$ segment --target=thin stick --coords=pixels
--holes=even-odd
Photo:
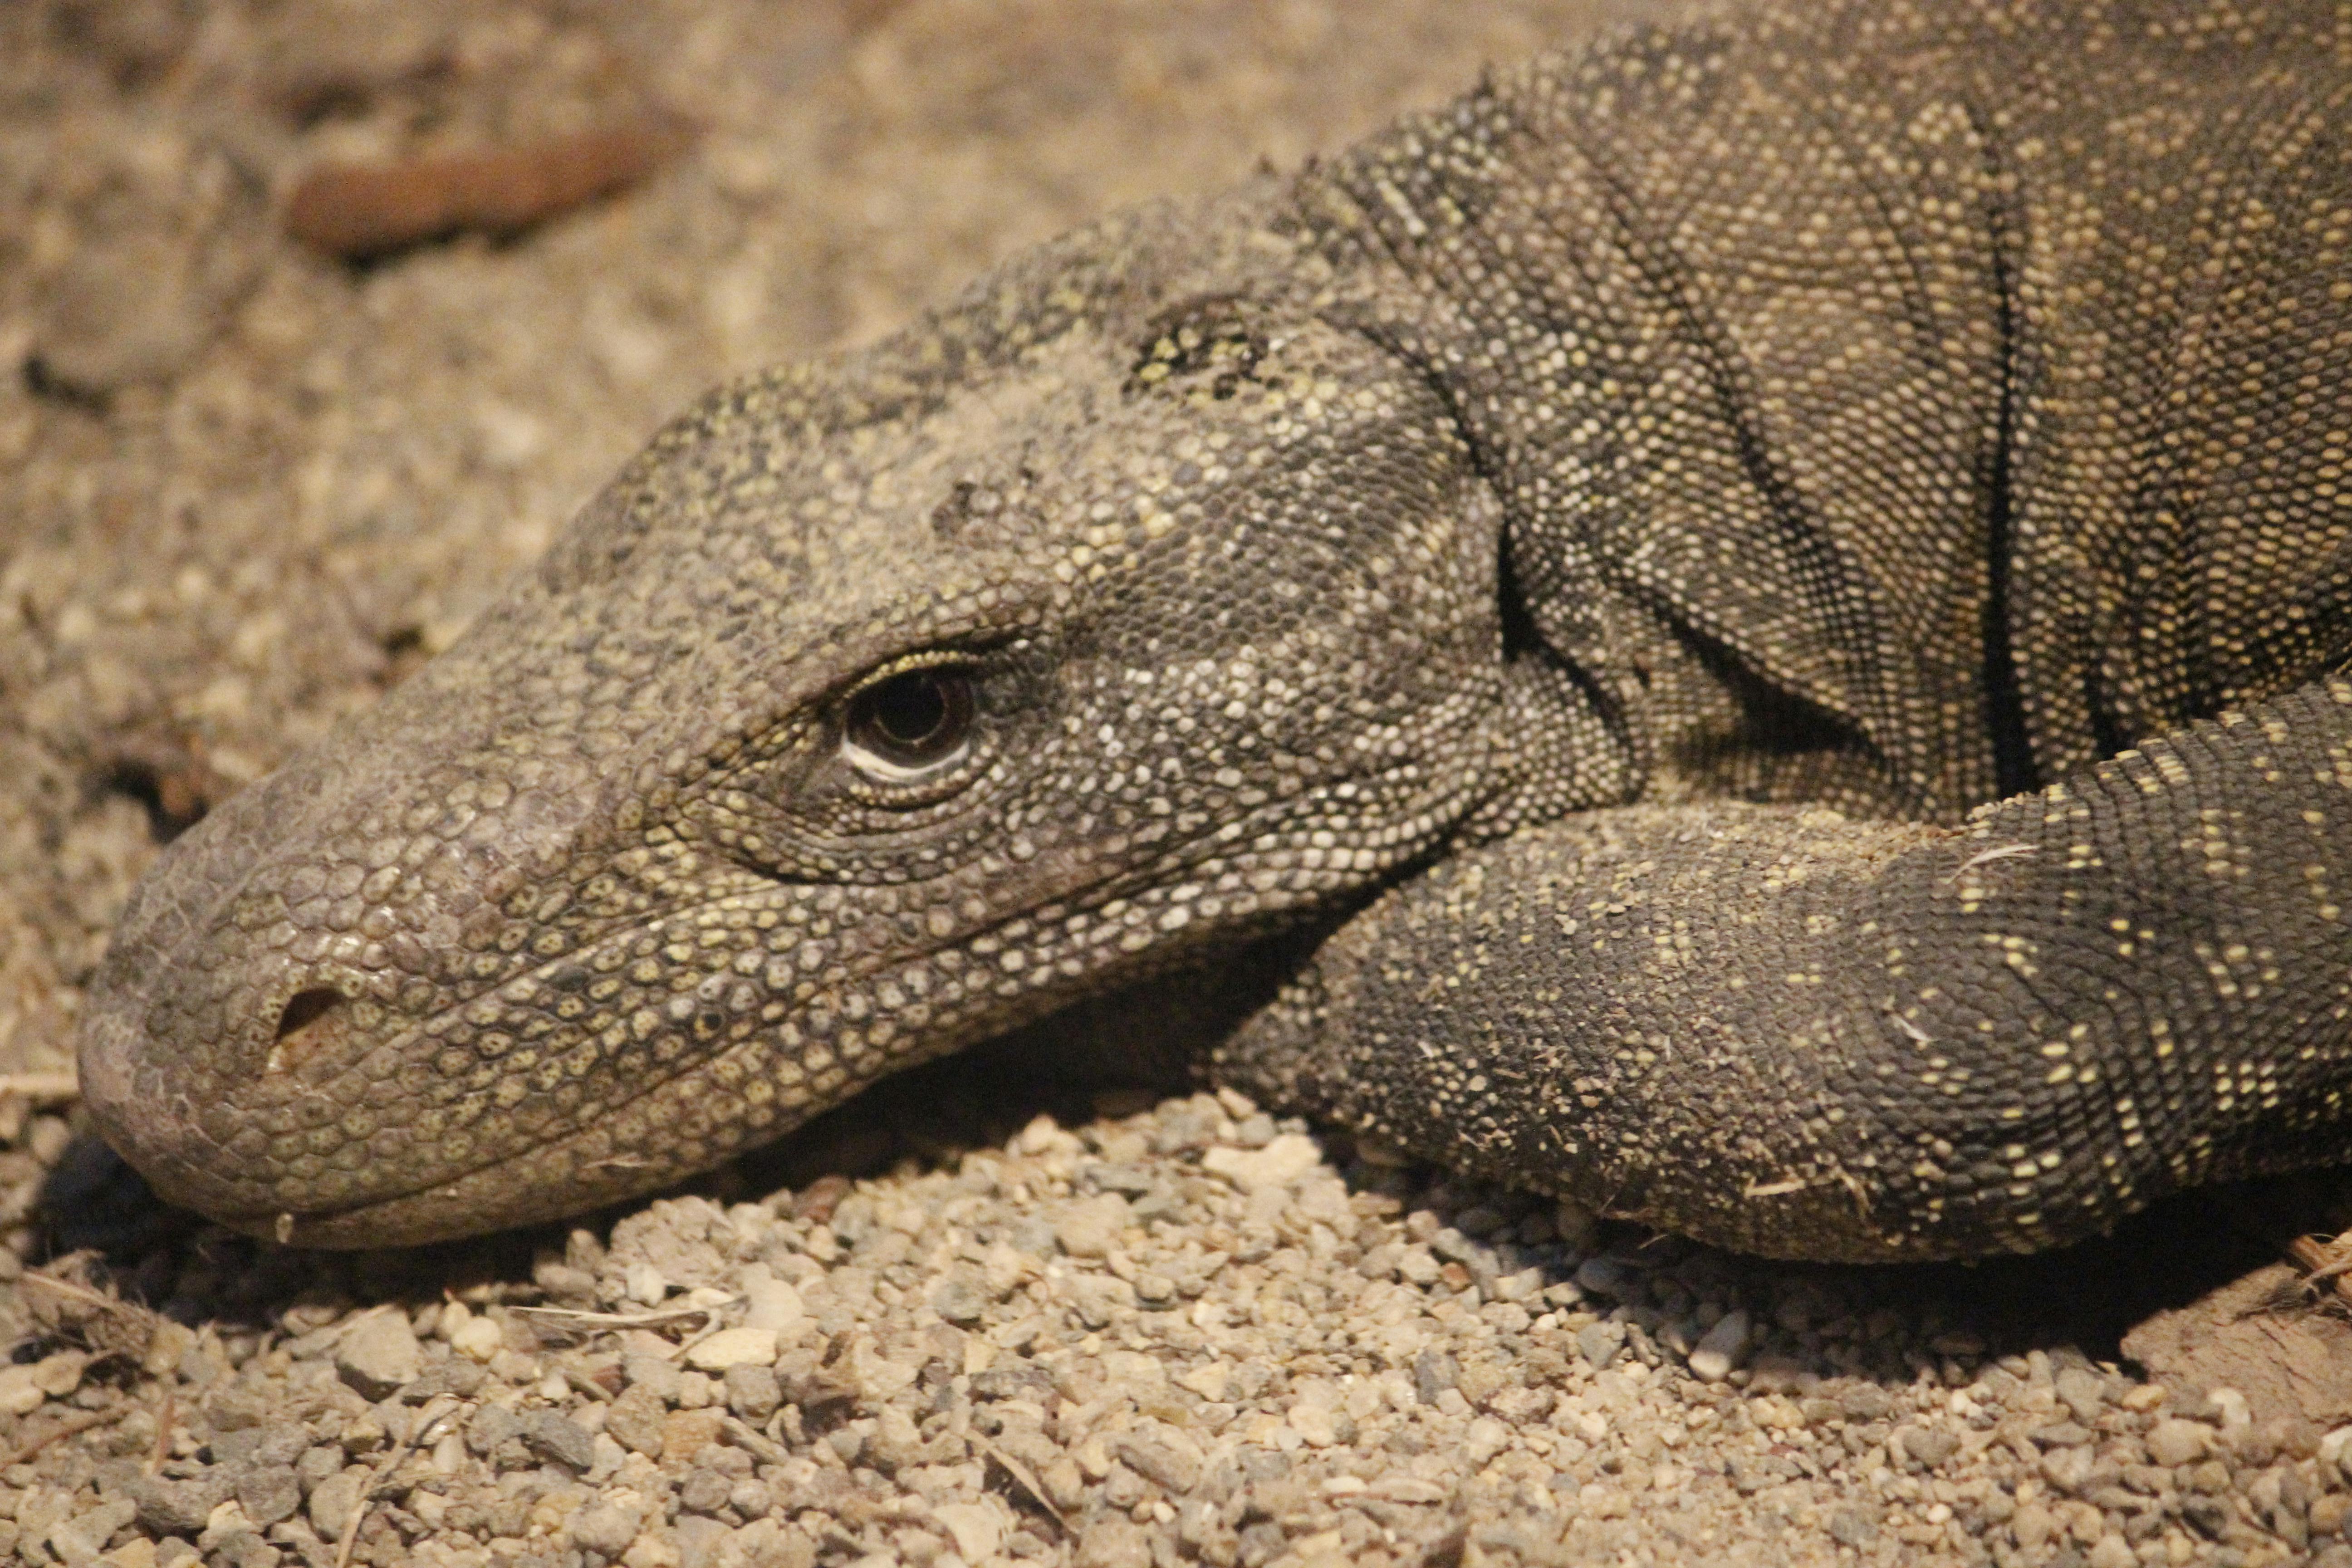
[[[60,1426],[43,1436],[24,1445],[5,1458],[0,1458],[0,1471],[24,1463],[63,1438],[121,1418],[125,1412],[120,1409],[104,1412],[82,1412],[68,1417]]]
[[[146,1473],[153,1475],[159,1472],[161,1465],[169,1455],[171,1437],[176,1420],[176,1392],[168,1384],[163,1389],[158,1417],[157,1437],[145,1467]]]
[[[138,1314],[147,1310],[124,1300],[44,1272],[32,1271],[20,1276],[23,1283],[37,1284],[104,1310]]]
[[[717,1315],[715,1308],[690,1306],[632,1313],[612,1313],[556,1307],[516,1306],[509,1309],[513,1312],[561,1324],[573,1324],[587,1328],[614,1329],[637,1327],[649,1329],[672,1325],[691,1318],[712,1319]]]
[[[378,1489],[429,1433],[457,1405],[452,1396],[442,1395],[420,1413],[408,1436],[378,1468],[356,1501],[341,1532],[335,1559],[335,1568],[348,1568],[360,1528],[376,1499]]]
[[[68,1102],[79,1099],[80,1092],[77,1075],[71,1072],[0,1074],[0,1097],[19,1096],[37,1102],[50,1103]]]
[[[2315,1287],[2326,1283],[2339,1301],[2352,1307],[2352,1250],[2346,1249],[2342,1237],[2335,1238],[2335,1244],[2324,1243],[2316,1236],[2304,1235],[2288,1243],[2286,1249],[2295,1261],[2309,1272],[2306,1283]]]

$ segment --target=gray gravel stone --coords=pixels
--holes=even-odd
[[[1096,1521],[1086,1527],[1078,1543],[1076,1558],[1076,1568],[1135,1568],[1150,1559],[1149,1542],[1140,1528],[1130,1521],[1114,1516]],[[1243,1561],[1246,1563],[1253,1554],[1244,1550]],[[1277,1529],[1276,1538],[1278,1543],[1282,1538]]]
[[[1885,1388],[1871,1383],[1854,1383],[1843,1391],[1840,1401],[1844,1415],[1850,1419],[1859,1421],[1874,1421],[1884,1418],[1892,1408],[1892,1397]]]
[[[1237,1122],[1228,1142],[1237,1147],[1247,1150],[1262,1148],[1273,1142],[1278,1131],[1274,1119],[1266,1113],[1257,1112],[1247,1116]]]
[[[1423,1247],[1401,1248],[1395,1266],[1400,1276],[1411,1284],[1424,1288],[1435,1282],[1440,1276],[1441,1265],[1433,1255]]]
[[[338,1446],[322,1444],[307,1448],[297,1462],[295,1468],[298,1480],[306,1497],[321,1480],[341,1472],[345,1463],[345,1456]]]
[[[1748,1345],[1750,1321],[1746,1311],[1737,1310],[1726,1314],[1703,1336],[1689,1356],[1691,1374],[1709,1383],[1722,1380],[1743,1359]]]
[[[1613,1365],[1624,1350],[1627,1336],[1625,1324],[1606,1320],[1591,1323],[1578,1331],[1575,1342],[1580,1353],[1595,1371],[1603,1371]]]
[[[647,1384],[638,1383],[633,1384],[610,1405],[604,1430],[626,1447],[652,1458],[660,1458],[664,1445],[664,1425],[667,1409]]]
[[[1605,1257],[1588,1258],[1579,1268],[1573,1280],[1583,1292],[1604,1296],[1616,1300],[1631,1300],[1644,1292],[1644,1282],[1643,1274],[1618,1259]]]
[[[1827,1521],[1827,1530],[1832,1539],[1843,1545],[1860,1550],[1873,1544],[1878,1534],[1881,1510],[1874,1505],[1854,1503],[1832,1510]]]
[[[956,1274],[944,1279],[930,1291],[930,1304],[942,1319],[951,1323],[967,1324],[976,1322],[982,1318],[990,1303],[990,1297],[978,1284],[965,1275]]]
[[[608,1559],[621,1556],[635,1539],[642,1517],[636,1510],[600,1501],[573,1516],[568,1524],[572,1542],[582,1551],[598,1552]]]
[[[1445,1390],[1454,1388],[1458,1383],[1461,1370],[1458,1362],[1448,1352],[1433,1349],[1421,1352],[1413,1363],[1413,1374],[1416,1395],[1423,1405],[1434,1405]]]
[[[1108,1193],[1072,1201],[1062,1207],[1054,1219],[1054,1233],[1062,1248],[1073,1257],[1093,1258],[1105,1257],[1117,1244],[1129,1219],[1129,1205],[1123,1196]]]
[[[594,1461],[593,1437],[574,1420],[556,1409],[541,1409],[528,1413],[521,1420],[520,1436],[528,1448],[539,1458],[577,1472],[587,1471]]]
[[[706,1517],[687,1514],[677,1519],[670,1529],[677,1546],[680,1568],[719,1568],[723,1553],[735,1532],[724,1521]]]
[[[101,399],[135,384],[168,380],[187,369],[217,330],[218,298],[193,271],[183,246],[163,234],[118,236],[79,253],[58,283],[56,308],[41,332],[36,351],[46,377],[78,395]]]
[[[783,1401],[781,1383],[772,1366],[740,1365],[728,1369],[722,1380],[728,1408],[754,1426],[764,1424]]]
[[[623,1359],[623,1376],[631,1390],[643,1389],[653,1398],[666,1404],[677,1404],[685,1385],[685,1371],[674,1363],[662,1357],[646,1354],[629,1354]]]
[[[203,1529],[213,1510],[235,1492],[235,1478],[223,1468],[214,1467],[197,1477],[170,1479],[141,1475],[131,1479],[124,1489],[135,1507],[136,1516],[142,1528],[155,1535],[193,1535]]]
[[[466,1427],[466,1442],[469,1450],[478,1456],[489,1456],[501,1445],[520,1437],[523,1424],[513,1409],[496,1404],[484,1404],[474,1412]]]
[[[2195,1463],[2206,1455],[2212,1436],[2212,1430],[2200,1423],[2166,1416],[2157,1421],[2147,1435],[2146,1443],[2152,1458],[2159,1465],[2173,1467]]]
[[[134,1520],[139,1510],[129,1498],[103,1502],[90,1511],[52,1526],[47,1537],[50,1549],[68,1568],[84,1568],[97,1561],[113,1534]]]
[[[1921,1464],[1931,1468],[1942,1465],[1958,1450],[1960,1439],[1956,1433],[1940,1428],[1913,1427],[1906,1427],[1901,1434],[1902,1446],[1907,1454]]]
[[[331,1541],[340,1539],[352,1510],[358,1506],[370,1472],[360,1467],[352,1467],[321,1480],[312,1489],[308,1500],[308,1517],[320,1537]]]
[[[691,1512],[714,1515],[727,1506],[733,1485],[732,1479],[715,1470],[698,1466],[689,1469],[680,1485],[677,1494],[680,1507]]]
[[[367,1398],[381,1399],[416,1381],[423,1372],[421,1346],[406,1317],[399,1311],[380,1311],[355,1323],[344,1335],[337,1350],[335,1365],[342,1380]]]
[[[2104,1382],[2097,1374],[2081,1367],[2067,1367],[2058,1372],[2054,1381],[2055,1394],[2079,1421],[2086,1426],[2095,1422],[2106,1404]]]
[[[1136,1473],[1176,1496],[1191,1492],[1201,1478],[1203,1458],[1196,1443],[1177,1429],[1155,1423],[1137,1432],[1120,1436],[1115,1452]]]
[[[236,1483],[236,1497],[255,1526],[264,1528],[293,1516],[302,1507],[302,1494],[297,1476],[290,1468],[272,1465],[256,1467],[246,1471]]]

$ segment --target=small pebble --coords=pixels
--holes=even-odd
[[[344,1382],[366,1398],[380,1399],[417,1380],[421,1371],[421,1347],[406,1317],[397,1311],[379,1311],[356,1322],[343,1336],[336,1352],[336,1369]]]
[[[1608,1370],[1623,1352],[1626,1337],[1624,1324],[1604,1321],[1590,1324],[1577,1331],[1576,1342],[1579,1352],[1595,1371]]]
[[[763,1425],[781,1405],[782,1397],[780,1381],[772,1366],[740,1363],[726,1370],[723,1382],[728,1407],[749,1423]]]
[[[488,1363],[505,1347],[503,1335],[499,1324],[488,1316],[478,1316],[471,1319],[448,1338],[452,1348],[476,1363]]]
[[[2106,1403],[2103,1380],[2085,1369],[2069,1366],[2056,1373],[2054,1384],[2057,1396],[2074,1414],[2076,1419],[2086,1426],[2095,1423]]]
[[[1482,1468],[1509,1446],[1511,1434],[1502,1422],[1488,1416],[1481,1416],[1470,1422],[1464,1441],[1464,1460],[1466,1468],[1474,1471]]]
[[[2147,1433],[2146,1443],[2151,1458],[2159,1465],[2173,1467],[2195,1463],[2206,1455],[2212,1430],[2200,1423],[2177,1418],[2161,1418]]]
[[[957,1552],[970,1563],[979,1564],[997,1556],[1004,1534],[1000,1516],[992,1507],[976,1503],[946,1503],[932,1509],[932,1516],[950,1531]]]
[[[37,1384],[33,1365],[19,1363],[0,1367],[0,1414],[15,1416],[26,1415],[38,1408],[47,1401],[47,1395]]]
[[[1960,1439],[1957,1434],[1942,1428],[1908,1427],[1901,1434],[1904,1450],[1922,1465],[1932,1468],[1944,1464],[1958,1450]]]
[[[1745,1310],[1737,1310],[1727,1313],[1706,1331],[1688,1358],[1691,1373],[1705,1382],[1718,1382],[1726,1378],[1745,1354],[1748,1342],[1750,1321]]]
[[[1598,1294],[1614,1300],[1622,1300],[1632,1293],[1641,1276],[1617,1259],[1606,1258],[1588,1258],[1577,1269],[1573,1281],[1580,1290],[1589,1294]]]
[[[255,1526],[264,1529],[295,1514],[301,1508],[303,1500],[298,1479],[292,1469],[276,1465],[262,1465],[249,1470],[237,1481],[236,1496]]]
[[[663,1453],[664,1433],[663,1424],[668,1413],[664,1403],[644,1384],[634,1384],[607,1407],[604,1432],[627,1448],[651,1458],[659,1459]]]
[[[1103,1194],[1092,1197],[1077,1199],[1063,1206],[1054,1222],[1055,1236],[1065,1251],[1076,1258],[1097,1258],[1107,1256],[1118,1243],[1130,1218],[1129,1200],[1116,1194]]]
[[[572,1545],[582,1550],[599,1553],[608,1559],[620,1557],[636,1538],[641,1517],[635,1510],[607,1502],[596,1502],[572,1517],[568,1529]]]
[[[1201,1161],[1203,1169],[1230,1180],[1247,1192],[1286,1186],[1317,1167],[1322,1159],[1320,1146],[1304,1134],[1290,1133],[1269,1137],[1259,1148],[1214,1147]]]
[[[777,1358],[778,1335],[772,1328],[737,1327],[721,1330],[698,1342],[688,1348],[686,1358],[690,1365],[703,1371],[724,1373],[727,1369],[749,1364],[768,1365]]]
[[[49,1547],[68,1568],[87,1568],[96,1562],[112,1535],[133,1520],[138,1511],[135,1503],[124,1499],[104,1502],[75,1519],[60,1521],[50,1529],[47,1537]],[[35,1561],[31,1553],[19,1551],[27,1562]]]
[[[532,1453],[541,1458],[578,1472],[586,1471],[594,1461],[593,1437],[576,1422],[558,1410],[543,1409],[529,1412],[521,1418],[520,1437]]]
[[[1286,1415],[1286,1424],[1310,1445],[1317,1447],[1328,1447],[1339,1440],[1335,1411],[1314,1405],[1300,1404],[1292,1406]]]
[[[741,1279],[747,1300],[743,1327],[772,1331],[781,1342],[795,1335],[806,1319],[806,1310],[799,1290],[788,1281],[778,1279],[764,1264],[748,1265]]]

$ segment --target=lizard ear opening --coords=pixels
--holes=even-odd
[[[267,1068],[274,1073],[291,1070],[334,1041],[348,1024],[349,1000],[340,990],[324,986],[315,986],[298,991],[286,1003],[273,1034]]]

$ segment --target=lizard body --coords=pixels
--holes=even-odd
[[[164,1194],[242,1226],[331,1246],[418,1239],[546,1217],[652,1188],[783,1131],[885,1072],[1110,992],[1280,943],[1289,978],[1213,1052],[1225,1079],[1440,1159],[1759,1252],[1830,1258],[1953,1256],[2062,1244],[2184,1184],[2343,1158],[2352,950],[2339,907],[2352,860],[2352,13],[2332,5],[1977,3],[1782,13],[1625,37],[1536,64],[1296,175],[1114,219],[1031,254],[874,348],[723,387],[655,439],[502,605],[401,689],[175,844],[128,910],[86,1016],[82,1080],[101,1127]]]

